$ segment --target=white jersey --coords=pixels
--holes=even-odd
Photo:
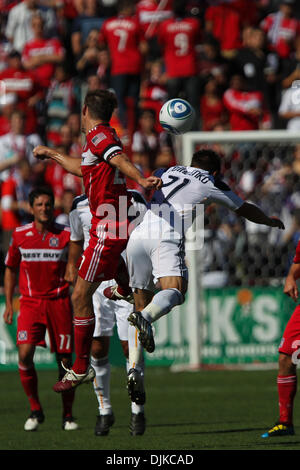
[[[151,235],[159,228],[160,235],[163,236],[167,233],[183,230],[182,237],[191,225],[195,214],[195,208],[202,203],[205,206],[211,203],[218,203],[232,210],[237,209],[245,202],[236,194],[222,181],[215,179],[208,171],[189,166],[174,166],[165,171],[161,176],[163,184],[161,189],[155,193],[150,209],[147,212],[139,229],[146,228],[151,228]]]

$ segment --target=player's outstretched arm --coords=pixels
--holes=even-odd
[[[81,159],[69,156],[56,151],[57,150],[44,146],[40,145],[40,146],[35,147],[33,151],[33,155],[38,159],[42,160],[47,159],[51,159],[55,161],[62,166],[65,170],[74,175],[82,177],[81,166]]]
[[[266,225],[270,227],[273,227],[281,229],[285,229],[283,222],[279,219],[275,217],[270,217],[265,214],[258,206],[245,202],[240,208],[235,211],[236,214],[245,218],[254,223]]]
[[[296,281],[300,278],[300,264],[298,263],[293,263],[286,278],[286,279],[284,287],[284,293],[289,296],[296,302],[299,294],[297,285]]]
[[[5,310],[3,316],[5,323],[10,324],[12,323],[13,317],[13,296],[16,284],[17,276],[17,272],[16,268],[6,267],[4,275],[4,288],[6,304]]]
[[[158,189],[161,187],[162,183],[161,179],[157,177],[153,176],[146,178],[143,177],[138,169],[133,165],[125,154],[118,154],[111,159],[110,162],[111,165],[119,169],[122,174],[138,183],[140,185],[145,189]]]

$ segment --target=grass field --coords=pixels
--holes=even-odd
[[[165,450],[282,450],[299,449],[300,435],[297,436],[297,427],[300,433],[300,407],[295,402],[295,420],[296,436],[268,439],[263,439],[259,436],[277,419],[276,371],[209,371],[173,373],[166,369],[148,368],[146,377],[147,395],[146,411],[147,429],[144,436],[131,437],[128,430],[130,411],[129,401],[125,387],[125,376],[122,368],[112,368],[111,395],[116,421],[108,436],[104,437],[94,437],[94,428],[97,411],[97,403],[91,385],[83,385],[77,389],[74,413],[81,429],[73,433],[61,430],[61,415],[60,396],[54,393],[51,388],[56,380],[56,371],[38,371],[39,379],[40,397],[43,404],[46,419],[36,432],[30,433],[23,431],[23,425],[29,413],[27,401],[22,390],[17,372],[1,372],[0,405],[1,410],[0,429],[0,450]]]

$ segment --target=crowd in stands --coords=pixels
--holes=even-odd
[[[294,88],[300,80],[300,19],[298,2],[291,0],[138,0],[134,1],[98,0],[0,0],[0,171],[1,205],[1,253],[4,258],[14,228],[31,220],[27,198],[32,187],[42,184],[51,186],[54,192],[57,220],[66,224],[73,197],[82,192],[81,179],[69,174],[53,162],[37,161],[31,152],[36,145],[42,144],[56,148],[65,153],[80,158],[82,142],[80,119],[82,98],[86,91],[99,88],[115,90],[119,105],[110,123],[116,130],[128,155],[147,177],[155,168],[168,167],[177,162],[174,141],[161,127],[158,120],[159,109],[168,98],[181,97],[190,101],[196,112],[194,130],[215,132],[221,130],[300,129],[300,99],[294,99]],[[299,163],[300,152],[296,147],[287,153],[291,156],[284,160],[274,156],[274,149],[270,149],[268,158],[256,147],[254,159],[248,156],[249,150],[224,152],[225,177],[238,188],[240,194],[257,202],[263,200],[273,208],[275,199],[277,213],[284,208],[290,221],[287,239],[282,244],[290,242],[300,230],[300,199],[294,189],[300,174]],[[245,240],[242,224],[212,207],[208,220],[206,264],[215,272],[227,271],[223,284],[255,283],[258,276],[253,258],[257,257],[256,248],[262,249],[263,231],[252,236],[251,227],[247,227]],[[243,254],[247,247],[249,252],[243,266],[235,264],[229,253]],[[273,278],[284,276],[286,264],[279,273],[274,267]],[[261,185],[258,195],[257,182]]]

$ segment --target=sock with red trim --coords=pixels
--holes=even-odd
[[[279,423],[285,423],[289,425],[293,424],[293,404],[297,389],[297,375],[285,376],[278,375],[277,379],[277,383],[279,403]]]
[[[42,409],[39,399],[38,392],[38,380],[36,370],[33,364],[29,369],[24,367],[19,364],[19,373],[21,381],[22,386],[29,401],[31,410],[34,411]]]
[[[88,368],[90,361],[90,353],[95,323],[95,319],[94,315],[89,317],[74,317],[74,338],[75,352],[76,358],[72,368],[73,371],[78,374],[85,374]]]

